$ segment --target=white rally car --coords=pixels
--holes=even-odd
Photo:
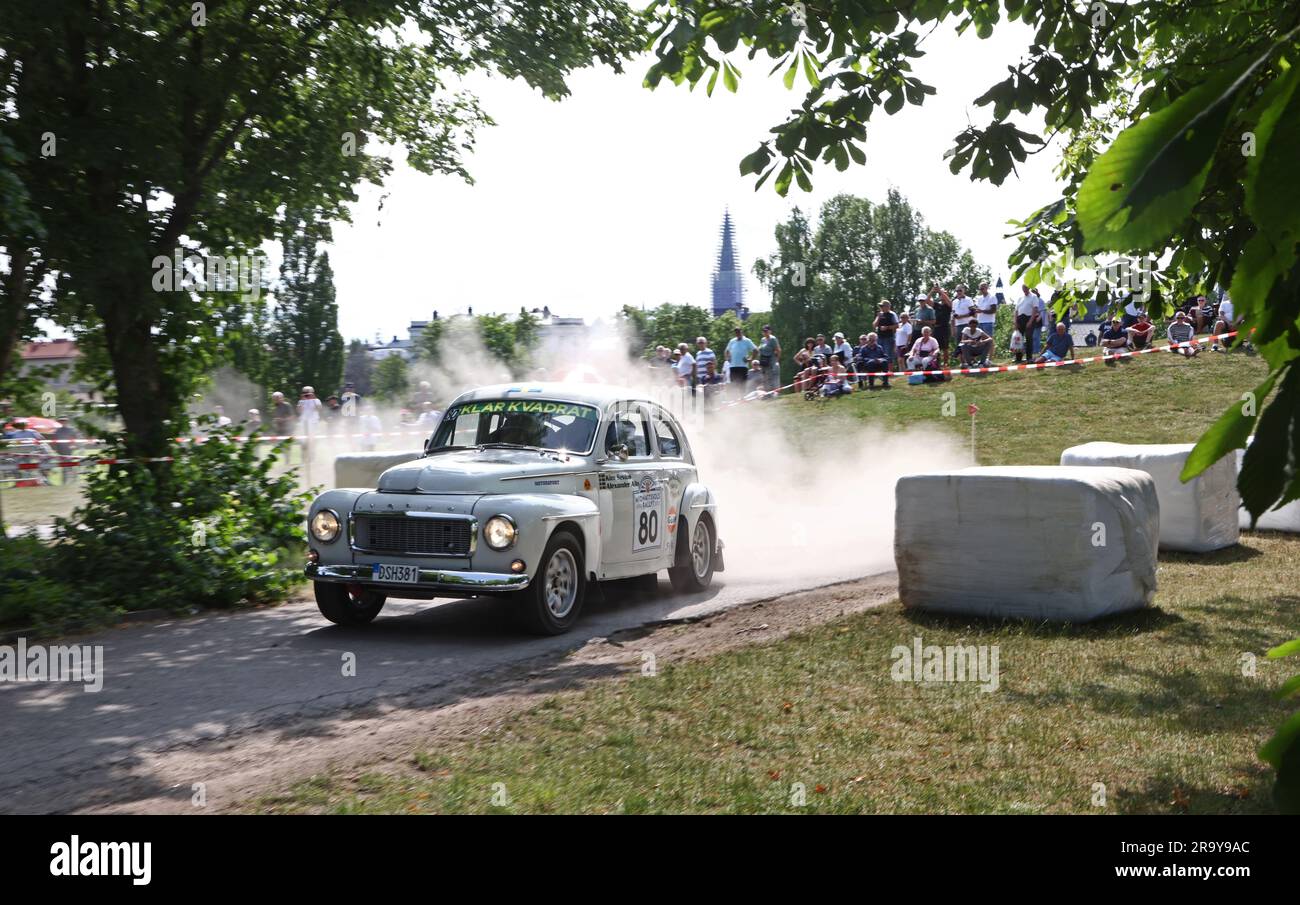
[[[506,594],[515,600],[521,618],[532,631],[554,635],[568,630],[579,617],[591,582],[648,575],[666,569],[677,591],[702,591],[724,567],[715,495],[699,479],[690,447],[680,422],[662,406],[613,387],[565,384],[504,385],[482,388],[459,396],[443,415],[421,458],[385,470],[374,488],[339,488],[320,494],[308,515],[310,549],[306,575],[313,580],[321,614],[337,624],[360,625],[374,619],[388,597],[421,599]]]

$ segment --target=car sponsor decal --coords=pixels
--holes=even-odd
[[[444,417],[454,421],[460,414],[531,413],[553,415],[567,415],[594,421],[599,419],[598,412],[590,406],[559,402],[514,399],[464,403],[448,410]]]

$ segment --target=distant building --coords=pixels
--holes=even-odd
[[[29,342],[21,352],[20,374],[25,376],[39,370],[45,373],[45,383],[48,389],[57,392],[66,392],[83,401],[91,401],[94,397],[93,388],[87,384],[75,382],[73,378],[73,370],[81,355],[76,342],[71,339],[59,339],[48,341]]]
[[[725,211],[720,233],[720,242],[716,267],[712,277],[712,289],[711,307],[713,316],[719,316],[729,311],[733,311],[744,320],[748,315],[748,310],[744,304],[744,291],[743,276],[735,246],[734,227],[729,211]]]

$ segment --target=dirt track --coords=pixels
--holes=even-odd
[[[662,581],[656,590],[617,587],[589,612],[575,633],[550,640],[518,636],[498,601],[395,602],[364,631],[326,625],[307,600],[272,609],[123,628],[74,641],[105,646],[106,679],[103,692],[88,694],[77,685],[0,685],[0,747],[5,751],[6,771],[0,778],[0,812],[124,811],[208,813],[229,809],[252,796],[343,763],[368,771],[402,760],[442,739],[477,733],[543,697],[640,668],[643,651],[651,650],[659,661],[698,657],[729,648],[764,641],[887,601],[896,595],[896,577],[891,573],[803,591],[733,578],[694,598],[674,597]],[[201,809],[192,803],[195,783],[202,783],[207,802]],[[343,676],[342,662],[355,656],[356,676]]]

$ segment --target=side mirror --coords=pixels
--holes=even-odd
[[[423,443],[423,454],[428,455],[431,450],[432,444],[434,439],[432,435],[428,436]]]

